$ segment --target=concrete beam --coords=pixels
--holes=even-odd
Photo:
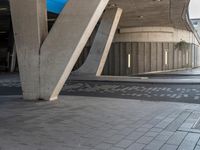
[[[186,30],[182,30],[171,27],[131,27],[129,28],[121,28],[119,33],[117,33],[115,37],[114,42],[179,42],[183,40],[189,43],[199,44],[195,36],[192,32]]]
[[[41,62],[40,71],[40,98],[46,100],[53,100],[57,99],[58,95],[60,92],[64,84],[72,70],[76,62],[91,34],[103,12],[109,0],[70,0],[61,13],[58,18],[45,41],[42,46],[41,51],[40,64]]]
[[[10,3],[12,19],[14,34],[15,41],[18,59],[19,68],[21,81],[22,85],[24,99],[32,100],[39,99],[39,58],[40,48],[42,43],[46,37],[47,33],[48,35],[47,21],[46,0],[10,0]]]
[[[100,76],[102,73],[111,45],[117,28],[121,17],[122,11],[122,9],[118,8],[110,8],[106,10],[103,16],[98,30],[93,43],[89,54],[85,62],[82,67],[77,70],[74,74],[80,75],[83,74],[92,75],[96,76],[96,75]]]

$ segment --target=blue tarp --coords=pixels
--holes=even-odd
[[[69,0],[47,0],[47,7],[48,11],[54,13],[59,14],[62,10],[65,5],[68,1]]]

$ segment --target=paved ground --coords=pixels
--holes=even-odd
[[[81,96],[102,97],[119,98],[132,99],[156,101],[164,101],[179,102],[196,103],[200,103],[200,85],[198,84],[152,84],[138,83],[116,82],[104,82],[98,81],[100,82],[94,81],[96,82],[90,81],[68,81],[65,85],[61,93],[61,95],[68,95]],[[20,81],[16,81],[4,80],[4,82],[0,82],[0,95],[20,95],[22,94],[21,90],[21,86],[19,82]]]
[[[107,82],[99,82],[79,81],[78,81],[67,82],[63,89],[61,94],[64,95],[72,95],[76,96],[77,95],[90,96],[107,97],[118,98],[137,99],[141,100],[160,101],[184,102],[193,103],[200,103],[200,85],[198,84],[186,85],[188,84],[182,85],[184,84],[153,84],[135,83]]]
[[[66,96],[64,97],[60,97],[60,101],[50,102],[26,102],[16,97],[1,97],[0,106],[0,149],[3,150],[177,150],[200,150],[200,130],[194,129],[193,128],[200,116],[200,104],[171,103],[167,102],[155,102],[139,101],[123,99],[99,98]]]
[[[21,95],[21,86],[18,78],[15,74],[8,77],[6,74],[1,76],[0,86],[0,150],[200,150],[200,104],[188,104],[191,103],[200,103],[200,88],[199,84],[148,84],[140,83],[114,82],[70,81],[67,82],[62,91],[62,95],[69,95],[67,96],[61,96],[59,101],[51,102],[42,102],[44,101],[30,102],[24,101],[18,96],[11,97],[10,95]],[[175,101],[184,102],[190,103],[175,103]],[[173,103],[169,102],[161,102],[164,101],[173,101]],[[142,100],[150,100],[153,102],[147,101]]]

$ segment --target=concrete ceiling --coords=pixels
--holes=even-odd
[[[121,28],[130,27],[137,27],[156,26],[173,27],[181,29],[190,30],[191,30],[191,26],[189,24],[186,20],[187,17],[186,17],[188,6],[190,0],[138,0],[110,0],[110,4],[115,4],[121,8],[123,9],[123,13],[122,18],[120,22],[120,26]],[[9,11],[1,11],[0,9],[0,18],[5,21],[7,19],[11,19],[7,16],[9,15]],[[0,8],[8,7],[8,0],[0,0]],[[0,24],[1,26],[1,21]]]
[[[123,14],[122,18],[120,22],[120,27],[124,28],[125,27],[137,27],[154,26],[176,27],[175,28],[190,30],[190,29],[186,21],[186,16],[188,8],[189,0],[138,0],[111,0],[110,2],[111,4],[115,4],[123,9]]]

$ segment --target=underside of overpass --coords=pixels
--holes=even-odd
[[[1,49],[1,65],[3,69],[12,71],[16,69],[16,52],[17,52],[19,68],[24,96],[25,99],[37,99],[52,100],[56,99],[65,82],[74,68],[75,72],[70,76],[86,77],[106,75],[117,76],[129,76],[148,72],[163,71],[187,68],[192,68],[200,66],[199,38],[192,25],[188,17],[188,10],[189,0],[91,0],[82,1],[78,0],[60,1],[55,1],[47,0],[47,6],[45,0],[26,1],[22,0],[13,0],[9,2],[5,0],[0,1],[0,19],[3,20],[0,24]],[[57,5],[50,5],[50,2],[56,2]]]

